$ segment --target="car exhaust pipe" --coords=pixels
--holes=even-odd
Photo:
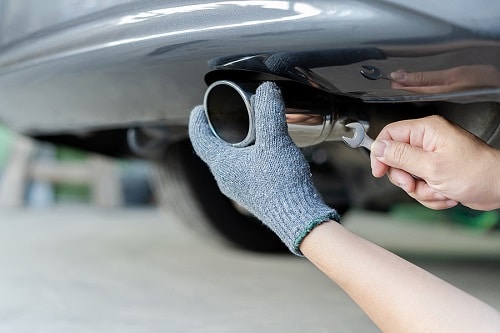
[[[368,124],[360,112],[352,110],[352,100],[348,103],[343,103],[340,98],[334,99],[333,95],[318,89],[293,82],[284,80],[275,82],[280,89],[284,102],[289,135],[297,146],[302,147],[312,146],[325,141],[341,141],[343,137],[352,131],[344,125],[354,120]],[[205,113],[212,131],[218,137],[236,147],[245,147],[251,145],[255,142],[255,125],[254,112],[250,100],[261,82],[247,81],[238,83],[226,80],[221,80],[213,83],[207,88],[204,98]]]

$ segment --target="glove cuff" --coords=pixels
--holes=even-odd
[[[323,223],[332,220],[338,222],[340,221],[340,217],[336,210],[330,207],[321,201],[312,200],[308,200],[304,203],[301,199],[301,201],[294,201],[293,204],[288,204],[286,209],[279,210],[273,209],[262,221],[266,223],[280,238],[293,254],[299,256],[303,256],[299,248],[303,240],[314,228]]]
[[[298,234],[294,241],[293,246],[291,249],[292,253],[299,256],[304,256],[300,250],[300,246],[302,242],[309,234],[314,228],[326,222],[330,221],[334,221],[340,224],[340,217],[338,213],[333,209],[331,212],[323,216],[321,216],[311,221],[307,226],[302,232]]]

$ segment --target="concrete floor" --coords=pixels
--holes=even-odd
[[[176,218],[151,209],[139,210],[104,210],[72,207],[49,210],[0,210],[0,332],[218,332],[378,332],[376,328],[346,295],[304,259],[291,256],[261,255],[239,251],[206,241],[176,222]],[[497,234],[489,235],[440,226],[389,219],[384,215],[354,212],[344,217],[345,226],[397,252],[500,309],[500,238]]]

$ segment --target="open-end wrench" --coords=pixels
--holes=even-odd
[[[374,140],[367,135],[364,127],[362,123],[357,122],[353,122],[345,125],[347,127],[352,129],[354,134],[352,138],[345,136],[342,137],[343,141],[350,147],[353,148],[364,147],[371,151],[371,145],[373,144]]]

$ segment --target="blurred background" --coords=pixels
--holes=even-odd
[[[236,332],[275,331],[298,332],[379,332],[376,327],[345,293],[305,260],[281,253],[263,253],[247,251],[229,246],[218,237],[185,223],[171,211],[160,209],[154,198],[151,164],[133,159],[111,159],[77,150],[33,141],[0,127],[0,319],[0,332],[111,332]],[[412,202],[395,204],[386,211],[351,210],[342,219],[346,228],[404,257],[495,307],[500,309],[500,289],[497,284],[500,271],[500,250],[499,211],[479,212],[460,207],[444,211],[432,211]]]
[[[36,141],[19,135],[0,125],[0,206],[7,207],[48,208],[57,205],[94,205],[102,207],[155,207],[154,183],[152,179],[152,165],[143,159],[123,159],[109,158],[75,149]],[[423,220],[455,225],[471,232],[495,232],[500,230],[500,211],[482,212],[473,210],[460,206],[444,211],[434,211],[421,206],[417,203],[396,203],[386,212],[394,217]]]
[[[150,206],[154,204],[150,181],[150,165],[143,160],[125,159],[112,159],[70,148],[35,141],[12,132],[0,125],[0,194],[0,202],[1,206],[41,208],[57,205],[82,205],[93,204],[105,207],[121,207]]]

